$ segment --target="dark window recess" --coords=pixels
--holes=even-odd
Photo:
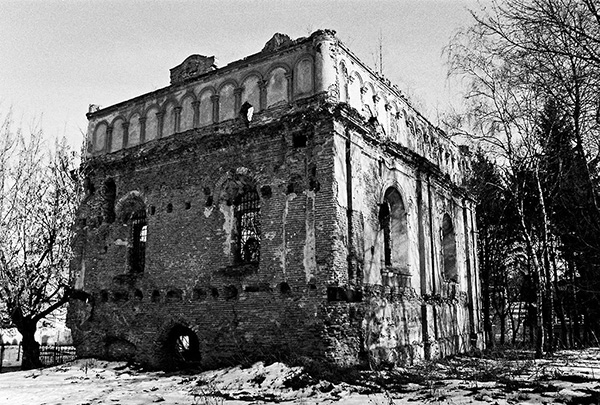
[[[327,287],[327,297],[328,301],[346,301],[348,300],[347,296],[346,291],[343,287],[332,286],[328,286],[330,287]]]
[[[242,104],[240,111],[240,116],[246,127],[249,127],[250,123],[252,120],[253,115],[254,111],[254,107],[249,103],[247,101]]]
[[[182,290],[178,289],[172,289],[167,292],[166,297],[166,302],[177,302],[182,300],[183,294]]]
[[[247,292],[272,292],[272,288],[270,287],[269,283],[260,283],[256,285],[249,285],[245,287],[244,291]]]
[[[151,298],[152,303],[153,302],[158,302],[160,301],[160,297],[161,295],[159,290],[153,290]]]
[[[155,206],[151,206],[150,209],[150,215],[155,215],[156,211],[156,207]]]
[[[126,291],[116,291],[113,293],[114,301],[117,302],[125,302],[129,300],[129,293]]]
[[[173,211],[173,207],[172,203],[168,203],[170,204],[167,204],[166,211],[167,213],[171,213]]]
[[[219,290],[215,287],[211,287],[211,296],[214,298],[218,298],[219,296]]]
[[[261,291],[258,285],[249,285],[244,288],[244,291],[248,293],[257,292]]]
[[[442,223],[442,255],[444,276],[447,281],[456,282],[458,281],[458,274],[456,260],[456,245],[455,232],[451,217],[447,214],[445,214]]]
[[[187,363],[196,362],[200,360],[199,343],[197,336],[192,330],[182,325],[176,324],[169,333],[166,342],[166,350],[168,355],[169,361],[174,362],[173,366],[181,366]]]
[[[391,259],[391,244],[390,223],[391,219],[390,214],[390,210],[388,202],[384,201],[380,206],[379,215],[379,219],[380,227],[383,232],[384,240],[384,257],[385,265],[388,266],[392,264]]]
[[[206,200],[205,205],[207,207],[211,207],[213,204],[213,196],[209,195]]]
[[[100,301],[103,302],[107,302],[109,299],[109,292],[106,290],[101,290],[100,293]]]
[[[201,301],[206,299],[207,295],[207,293],[204,289],[198,288],[194,288],[193,291],[192,296],[193,300],[197,301]]]
[[[139,301],[142,301],[143,297],[143,294],[141,290],[137,289],[136,289],[134,293],[134,298]]]
[[[304,190],[305,187],[303,178],[299,175],[292,175],[288,182],[287,190],[287,194],[295,193],[296,194],[301,194]]]
[[[113,179],[109,178],[104,182],[102,190],[103,198],[103,216],[107,223],[113,223],[116,218],[115,210],[116,190],[116,185]]]
[[[291,294],[291,289],[288,283],[286,282],[281,282],[279,288],[280,286],[280,292],[283,294]]]
[[[307,144],[307,137],[305,134],[301,133],[297,133],[292,135],[292,141],[293,147],[305,147]]]
[[[261,236],[260,217],[260,200],[256,189],[250,189],[237,196],[234,202],[235,206],[234,209],[236,221],[236,235],[235,258],[238,263],[258,263],[260,258],[260,240]]]
[[[264,198],[271,198],[272,196],[272,190],[270,186],[266,185],[264,186],[262,186],[260,190],[261,192],[261,196]]]
[[[131,223],[131,241],[132,241],[130,249],[129,262],[131,272],[136,273],[141,273],[144,271],[145,263],[145,255],[147,236],[147,225],[145,211],[141,210],[132,216]]]
[[[402,198],[399,192],[395,188],[391,187],[386,190],[383,201],[379,208],[379,212],[378,219],[383,238],[383,262],[386,267],[390,266],[404,272],[408,272],[408,240],[406,212]]]
[[[231,285],[224,287],[224,298],[227,300],[231,300],[236,299],[238,295],[238,291],[236,287],[232,285]]]
[[[191,202],[185,202],[184,206],[186,210],[189,210],[191,207]]]

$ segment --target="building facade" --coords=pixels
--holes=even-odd
[[[448,355],[482,345],[474,202],[462,186],[469,167],[468,154],[413,108],[400,91],[361,62],[327,29],[296,40],[277,33],[260,52],[217,69],[213,57],[193,55],[172,70],[170,86],[106,108],[90,106],[86,158],[82,166],[86,193],[77,217],[72,266],[79,295],[70,303],[68,320],[79,355],[134,360],[156,368],[190,362],[211,366],[246,358],[295,355],[346,365],[373,363],[396,364]]]

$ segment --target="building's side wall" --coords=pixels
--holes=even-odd
[[[342,119],[336,127],[334,143],[337,157],[334,161],[338,226],[332,283],[345,288],[349,294],[354,290],[362,291],[361,299],[355,300],[348,296],[345,301],[329,297],[328,312],[330,321],[339,325],[339,331],[335,337],[339,350],[348,356],[344,361],[350,363],[367,359],[376,362],[395,363],[442,356],[468,350],[480,329],[477,300],[478,292],[472,222],[472,203],[463,192],[444,180],[440,172],[418,160],[403,147],[386,149],[371,129],[354,130],[355,125],[345,125]],[[402,252],[398,253],[402,264],[385,265],[384,232],[381,223],[380,210],[386,191],[391,188],[400,194],[405,212],[403,231],[408,243],[401,246]],[[454,237],[456,253],[456,279],[449,279],[444,270],[444,256],[442,236],[442,220],[447,213],[454,226]]]
[[[106,357],[129,357],[158,367],[166,350],[167,337],[174,324],[190,327],[198,337],[203,363],[212,364],[239,356],[268,356],[287,351],[318,357],[324,354],[322,304],[326,299],[326,280],[334,261],[333,173],[333,146],[328,121],[313,116],[308,126],[294,117],[277,117],[277,123],[248,131],[236,126],[227,134],[192,132],[178,135],[157,145],[90,161],[90,181],[96,191],[89,192],[79,212],[74,268],[79,274],[78,285],[93,297],[87,304],[74,301],[69,320],[80,355]],[[225,180],[233,173],[242,174],[254,180],[260,194],[261,214],[261,234],[260,265],[255,269],[234,266],[230,244],[233,224],[232,209],[222,197]],[[132,193],[141,197],[146,206],[148,229],[144,274],[132,275],[127,265],[128,250],[131,245],[131,228],[119,219],[119,207]],[[103,184],[109,177],[115,181],[117,219],[112,223],[107,222]],[[293,136],[306,136],[306,146],[294,146]],[[228,298],[233,287],[238,294]]]

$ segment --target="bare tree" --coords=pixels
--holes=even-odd
[[[70,290],[69,272],[71,227],[77,205],[78,183],[74,177],[74,153],[70,152],[64,140],[50,145],[45,141],[41,129],[35,125],[29,132],[13,128],[12,113],[0,117],[2,124],[0,131],[0,311],[0,316],[6,323],[14,325],[21,334],[23,351],[22,369],[40,367],[39,346],[34,337],[38,322],[52,313],[67,302]]]
[[[447,49],[451,74],[465,79],[468,85],[466,113],[453,120],[455,132],[461,127],[476,135],[474,140],[483,142],[504,170],[504,186],[509,188],[514,198],[515,209],[521,219],[521,233],[527,248],[532,271],[531,280],[533,290],[537,292],[536,317],[536,351],[538,355],[545,349],[551,349],[554,302],[557,272],[552,269],[553,246],[547,202],[548,196],[543,186],[543,174],[540,169],[543,144],[537,126],[538,119],[546,104],[551,100],[569,117],[575,136],[576,150],[581,158],[592,164],[586,166],[586,198],[591,200],[597,212],[596,188],[591,167],[598,158],[598,138],[600,111],[600,57],[600,19],[595,0],[492,0],[490,6],[480,14],[473,13],[474,24],[456,35]],[[534,200],[536,210],[526,208]]]

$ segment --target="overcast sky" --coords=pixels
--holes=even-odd
[[[435,111],[445,109],[450,101],[458,102],[457,87],[448,85],[442,50],[458,27],[472,23],[468,9],[479,10],[477,0],[442,0],[334,1],[318,0],[160,1],[74,1],[14,1],[0,0],[0,109],[4,112],[12,105],[17,121],[27,128],[33,117],[41,117],[45,133],[50,136],[67,136],[73,146],[78,146],[87,127],[86,112],[90,103],[108,106],[169,85],[169,69],[179,64],[190,54],[215,55],[219,67],[259,51],[275,32],[286,33],[294,39],[321,28],[334,29],[341,40],[363,61],[374,68],[380,35],[383,39],[383,72],[392,82],[409,91],[426,104],[428,117],[435,123]]]

